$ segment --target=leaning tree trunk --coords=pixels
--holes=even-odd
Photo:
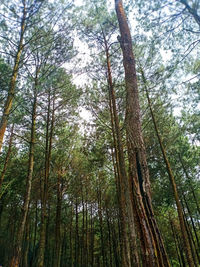
[[[140,116],[140,111],[135,64],[135,59],[133,54],[131,37],[129,28],[121,0],[115,0],[115,6],[120,30],[121,36],[119,39],[123,55],[123,61],[125,72],[126,94],[126,127],[127,143],[129,166],[129,176],[132,188],[132,203],[134,208],[137,226],[140,236],[140,240],[142,251],[142,260],[144,266],[169,266],[169,262],[161,236],[155,219],[151,201],[150,186],[148,167],[147,165],[145,148],[142,134]]]
[[[6,172],[8,165],[11,153],[12,148],[12,144],[14,132],[14,125],[13,123],[11,130],[9,141],[8,150],[6,156],[5,163],[4,161],[4,166],[2,172],[0,176],[0,189],[1,191],[1,187],[3,183]]]
[[[35,136],[36,126],[36,120],[37,100],[37,93],[38,79],[38,75],[39,69],[37,69],[36,72],[34,94],[34,98],[32,110],[32,116],[31,135],[30,146],[29,155],[29,159],[28,174],[26,184],[26,190],[25,197],[22,210],[22,214],[21,218],[20,225],[17,235],[16,242],[12,259],[11,260],[10,267],[18,267],[20,263],[21,254],[22,250],[22,245],[25,228],[29,206],[31,194],[32,180],[33,175],[34,159]]]
[[[26,0],[24,0],[23,3],[24,7],[23,8],[23,14],[21,22],[20,38],[18,47],[17,52],[15,57],[15,61],[13,69],[7,98],[5,104],[3,114],[0,123],[0,153],[2,148],[3,140],[4,136],[8,121],[8,119],[12,105],[13,100],[14,98],[16,81],[18,73],[19,65],[21,56],[23,49],[23,43],[25,28],[26,17],[27,13],[26,6]]]

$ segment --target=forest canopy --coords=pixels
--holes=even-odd
[[[200,182],[199,178],[200,136],[200,1],[196,0],[134,0],[84,0],[1,0],[0,5],[0,267],[139,267],[200,266]]]

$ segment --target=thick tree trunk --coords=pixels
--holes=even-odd
[[[34,159],[35,136],[36,128],[36,118],[37,100],[37,96],[38,76],[39,70],[37,67],[36,72],[34,94],[34,98],[32,110],[32,115],[31,136],[30,145],[29,156],[29,160],[28,173],[26,185],[26,190],[25,197],[23,205],[20,226],[17,236],[16,243],[12,260],[11,259],[10,267],[18,267],[20,263],[21,254],[22,250],[22,245],[25,227],[28,212],[29,208],[30,198],[31,194],[32,180],[33,175]]]
[[[15,61],[13,69],[7,98],[5,104],[3,114],[0,123],[0,154],[1,152],[3,141],[4,136],[8,121],[9,114],[12,107],[12,103],[14,98],[16,81],[18,73],[19,65],[21,56],[23,49],[23,43],[25,28],[26,17],[27,13],[26,6],[26,0],[24,0],[23,3],[23,14],[21,22],[20,37],[19,43],[17,51],[15,58]]]
[[[142,253],[143,266],[169,266],[169,262],[162,239],[155,218],[151,202],[150,185],[148,167],[147,165],[145,148],[142,134],[140,116],[140,111],[135,64],[135,61],[132,48],[132,42],[130,32],[127,21],[122,2],[121,0],[115,0],[115,5],[121,36],[119,39],[123,55],[123,61],[125,72],[126,94],[126,127],[127,143],[129,163],[129,172],[130,184],[132,187],[132,203],[136,219],[135,219],[140,237]]]

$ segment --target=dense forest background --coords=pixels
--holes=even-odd
[[[200,182],[199,178],[200,138],[199,98],[200,81],[200,0],[156,0],[148,1],[140,0],[130,1],[88,0],[83,1],[57,0],[0,0],[0,264],[4,267],[61,267],[74,266],[78,267],[185,266],[200,266]]]

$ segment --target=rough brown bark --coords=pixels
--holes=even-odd
[[[131,36],[123,6],[122,1],[119,0],[115,0],[115,6],[120,30],[121,36],[119,39],[123,55],[123,61],[125,73],[126,93],[126,127],[127,143],[129,163],[129,172],[130,184],[132,187],[132,202],[136,219],[135,219],[140,237],[142,253],[143,266],[169,266],[169,262],[161,236],[155,219],[151,201],[150,185],[149,176],[146,158],[146,154],[142,134],[140,116],[140,111],[135,64],[135,59],[133,53]]]

